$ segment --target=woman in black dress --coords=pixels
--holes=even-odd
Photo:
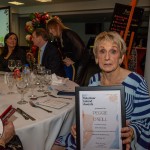
[[[4,39],[4,46],[2,52],[2,54],[0,56],[0,71],[10,71],[10,69],[8,67],[8,60],[12,60],[10,59],[17,60],[21,60],[22,64],[25,64],[26,62],[26,52],[18,46],[18,38],[16,34],[12,32],[11,32],[7,34],[6,35]]]

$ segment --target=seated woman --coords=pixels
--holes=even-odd
[[[102,32],[96,37],[93,50],[96,62],[99,66],[102,71],[96,74],[91,77],[89,82],[89,86],[104,86],[123,85],[125,88],[125,98],[126,120],[126,127],[121,128],[121,133],[122,143],[126,145],[126,150],[146,150],[150,149],[150,100],[148,86],[144,78],[136,73],[128,70],[121,67],[126,51],[126,45],[124,41],[120,35],[116,32]],[[71,150],[76,149],[76,143],[74,139],[76,138],[76,126],[74,125],[71,130],[71,134],[64,136],[59,137],[56,141],[56,144],[62,145],[66,147],[66,149]]]
[[[8,67],[8,60],[12,59],[17,60],[21,60],[22,64],[25,64],[26,62],[26,52],[18,46],[18,38],[16,34],[12,32],[11,32],[7,34],[4,39],[4,47],[1,55],[0,56],[0,71],[10,71],[10,69]]]

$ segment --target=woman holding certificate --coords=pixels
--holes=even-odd
[[[89,82],[89,86],[104,86],[123,85],[125,88],[125,99],[126,121],[126,126],[121,129],[122,144],[126,145],[126,150],[150,150],[150,99],[148,90],[148,86],[144,78],[136,73],[125,69],[121,67],[124,57],[125,52],[126,54],[126,45],[124,41],[120,35],[116,32],[102,32],[96,37],[93,50],[95,58],[96,63],[98,64],[102,71],[98,73],[91,77]],[[71,134],[67,136],[66,145],[71,142],[68,149],[75,149],[75,141],[72,140],[72,136],[76,139],[76,127],[72,125]]]

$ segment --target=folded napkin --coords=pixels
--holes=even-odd
[[[55,85],[65,84],[67,82],[68,78],[65,78],[57,77],[55,73],[53,74],[52,75],[52,83],[50,84]]]
[[[69,96],[75,96],[75,92],[70,92],[64,91],[60,91],[56,94],[58,95]]]

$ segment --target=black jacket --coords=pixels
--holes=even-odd
[[[45,48],[42,59],[42,65],[45,66],[46,69],[50,69],[52,73],[54,73],[59,76],[64,77],[65,77],[65,74],[63,66],[62,60],[60,56],[57,48],[50,42],[48,42]],[[36,57],[37,55],[36,59],[37,57],[38,59],[38,52],[37,50]]]
[[[63,58],[67,57],[66,56],[72,59],[75,63],[75,68],[76,72],[75,75],[75,79],[74,81],[80,85],[81,85],[83,74],[84,76],[85,69],[87,65],[87,63],[89,59],[89,54],[86,48],[85,49],[85,45],[81,38],[80,38],[78,34],[73,31],[69,29],[64,29],[62,33],[62,35],[61,39],[58,40],[59,42],[58,46],[59,45]]]

